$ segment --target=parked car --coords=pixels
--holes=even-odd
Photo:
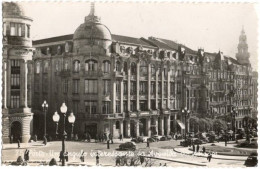
[[[253,167],[257,166],[258,162],[257,155],[258,157],[258,153],[256,152],[254,152],[250,154],[244,164],[245,165],[248,167]]]
[[[123,143],[119,145],[119,150],[130,150],[135,151],[136,149],[136,143],[132,142],[125,142],[127,143]]]
[[[144,141],[143,137],[135,137],[137,138],[132,138],[131,142],[139,143],[143,143]]]
[[[161,138],[160,136],[160,141],[164,141],[171,140],[171,136],[162,136]]]

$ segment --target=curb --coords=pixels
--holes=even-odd
[[[247,159],[233,159],[229,158],[231,159],[216,157],[212,157],[212,159],[216,159],[227,160],[240,161],[244,161]],[[187,155],[193,155],[198,157],[202,157],[207,158],[205,156],[199,155],[195,155],[191,153],[185,153],[175,150],[175,148],[172,150],[178,153],[181,153]]]

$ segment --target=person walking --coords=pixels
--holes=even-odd
[[[140,161],[141,165],[144,163],[144,158],[143,153],[140,157]]]
[[[99,166],[99,154],[97,152],[96,159],[96,165]]]
[[[199,148],[200,148],[198,143],[197,145],[197,151],[195,152],[199,152]]]
[[[24,160],[27,161],[27,153],[28,149],[26,149],[24,153]]]
[[[202,152],[203,150],[203,154],[205,154],[206,150],[204,146],[203,145]]]
[[[84,162],[84,156],[85,158],[84,153],[84,152],[85,151],[81,150],[81,154],[80,158],[81,162]]]
[[[18,146],[19,149],[20,147],[20,139],[17,140]]]
[[[150,144],[148,138],[147,141],[147,147],[150,147]]]
[[[110,149],[110,140],[107,140],[107,149]]]
[[[116,158],[116,166],[120,166],[120,157],[118,155]]]
[[[64,159],[65,157],[66,162],[68,162],[68,153],[67,150],[64,154]]]
[[[120,141],[123,141],[123,137],[121,133],[119,139],[120,137]]]
[[[64,154],[63,151],[60,151],[60,153],[59,157],[60,161],[58,162],[61,162],[63,158]]]
[[[195,145],[194,144],[192,145],[193,149],[193,155],[195,152]]]
[[[212,156],[212,155],[209,151],[207,159],[210,163]]]

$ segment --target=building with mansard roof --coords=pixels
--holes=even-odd
[[[254,110],[256,111],[257,75],[253,75],[249,60],[249,56],[245,33],[243,29],[239,41],[237,59],[225,56],[221,51],[215,53],[207,52],[202,49],[194,50],[184,45],[168,40],[155,37],[143,38],[136,38],[112,34],[108,27],[102,24],[101,19],[96,15],[94,4],[92,4],[90,12],[81,25],[77,28],[73,34],[55,37],[33,41],[34,52],[31,73],[32,109],[34,113],[33,120],[33,134],[37,134],[40,138],[43,134],[43,121],[42,104],[45,99],[49,104],[47,115],[47,134],[55,136],[55,124],[52,120],[53,113],[59,110],[64,101],[68,108],[68,113],[73,112],[76,117],[74,132],[80,138],[89,133],[93,138],[102,134],[112,134],[116,139],[121,134],[125,137],[160,135],[168,135],[172,133],[182,133],[192,131],[196,132],[200,129],[188,118],[186,119],[182,110],[186,108],[192,116],[224,119],[228,116],[233,117],[232,124],[237,128],[243,128],[242,118],[248,115],[252,116]],[[68,134],[71,132],[71,125],[66,125]]]

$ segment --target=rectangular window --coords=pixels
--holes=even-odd
[[[118,96],[120,93],[120,81],[117,80],[116,83],[116,92]]]
[[[147,82],[141,81],[140,84],[139,94],[142,95],[148,94],[147,93]]]
[[[126,112],[127,112],[127,101],[123,101],[123,111]]]
[[[174,82],[170,82],[170,92],[171,96],[175,97],[175,83]]]
[[[128,90],[127,85],[127,81],[124,81],[123,84],[123,94],[126,95],[127,95]]]
[[[156,92],[156,87],[155,82],[151,82],[151,92],[150,90],[151,94],[155,94]]]
[[[103,87],[104,93],[102,94],[107,95],[110,93],[110,80],[103,80]]]
[[[20,93],[18,92],[14,92],[16,93],[12,93],[11,96],[11,108],[19,108],[20,106]]]
[[[96,114],[97,112],[97,101],[85,101],[85,112],[88,114]]]
[[[130,103],[130,110],[132,111],[136,111],[136,101],[135,100],[131,100]]]
[[[78,79],[73,79],[73,92],[74,94],[78,94],[79,92],[79,84],[80,80]]]
[[[110,102],[104,101],[106,102],[103,102],[102,110],[103,114],[110,114]]]
[[[20,74],[11,74],[11,89],[20,89]]]
[[[170,100],[170,107],[171,109],[175,109],[175,105],[174,100]]]
[[[147,101],[142,101],[144,100],[140,101],[140,110],[142,111],[146,111],[147,109]]]
[[[15,23],[10,23],[10,35],[12,36],[16,36],[15,25]]]
[[[68,93],[68,79],[65,79],[63,85],[63,93]]]
[[[79,112],[79,102],[80,104],[79,100],[73,100],[73,113],[76,114]]]
[[[120,109],[120,101],[116,101],[116,113],[120,113],[121,112]]]
[[[161,86],[161,82],[158,82],[158,93],[160,96],[162,88]]]
[[[156,110],[156,100],[152,99],[151,102],[151,108],[152,110]]]
[[[86,80],[85,81],[85,93],[88,94],[97,94],[98,87],[97,80],[90,79],[92,80],[88,79]]]
[[[161,100],[158,100],[158,108],[161,109],[162,107],[162,105]]]
[[[131,95],[135,95],[136,93],[136,82],[135,81],[131,81],[131,91],[130,89]]]
[[[168,87],[167,82],[164,82],[164,96],[166,97],[168,93]]]
[[[26,25],[27,27],[27,38],[30,38],[30,25]]]

